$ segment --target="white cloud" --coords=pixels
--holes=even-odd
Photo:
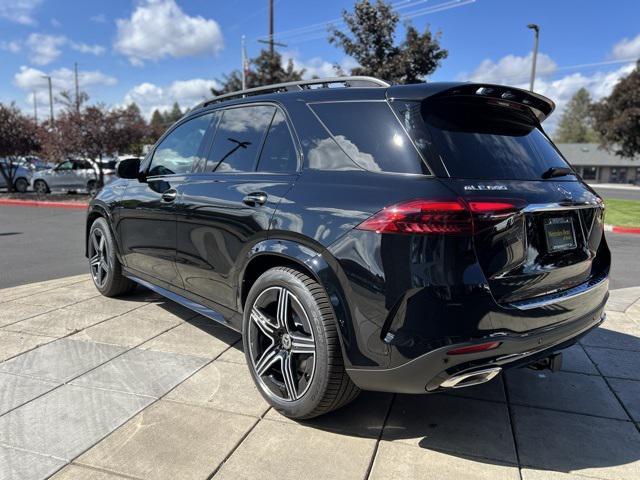
[[[629,74],[634,68],[634,64],[626,64],[614,70],[602,70],[589,73],[576,72],[557,77],[558,73],[562,71],[548,55],[540,54],[538,58],[535,86],[535,92],[548,97],[556,103],[556,110],[544,123],[545,130],[552,133],[555,129],[564,109],[571,98],[580,88],[585,88],[590,94],[593,100],[598,100],[610,94],[613,88],[619,79]],[[458,79],[482,82],[503,84],[525,89],[529,87],[529,77],[531,65],[530,54],[526,57],[520,57],[513,55],[507,55],[496,62],[485,60],[470,74],[460,74]],[[606,63],[601,66],[606,68]]]
[[[531,69],[532,55],[530,52],[527,56],[508,55],[495,62],[489,59],[484,59],[471,74],[462,74],[460,77],[464,79],[477,82],[496,83],[501,84],[527,80]],[[553,73],[557,67],[556,63],[547,55],[543,53],[539,53],[537,58],[536,69],[536,75],[547,75]]]
[[[105,52],[105,48],[98,45],[90,45],[72,41],[65,37],[60,35],[57,36],[37,33],[31,33],[25,42],[30,51],[30,61],[37,65],[46,65],[54,61],[61,55],[63,46],[67,46],[76,51],[87,54],[100,55]]]
[[[215,80],[211,80],[196,78],[195,79],[175,81],[167,86],[163,87],[147,82],[137,85],[127,92],[124,98],[123,104],[127,105],[131,103],[136,103],[140,108],[143,114],[149,119],[154,110],[166,111],[170,109],[174,102],[178,102],[182,109],[190,108],[204,100],[212,97],[211,88],[218,88],[219,86]]]
[[[0,0],[0,18],[4,18],[12,22],[27,25],[34,25],[36,22],[33,17],[33,12],[42,2],[42,0]]]
[[[95,23],[106,23],[106,18],[105,14],[102,13],[91,17],[90,16],[90,21],[94,22]]]
[[[611,56],[615,59],[635,59],[640,57],[640,33],[634,38],[630,39],[626,38],[615,44],[612,50]]]
[[[61,48],[66,42],[66,38],[62,36],[57,36],[35,33],[31,33],[27,39],[26,43],[31,52],[30,55],[30,61],[37,65],[46,65],[58,58],[61,53]]]
[[[0,41],[0,50],[7,51],[12,53],[16,53],[20,52],[21,48],[21,46],[20,42],[16,41]]]
[[[90,45],[83,43],[70,42],[70,45],[72,49],[82,53],[92,54],[97,56],[102,55],[105,51],[105,47],[98,45]]]
[[[294,66],[297,70],[304,69],[305,71],[303,77],[306,79],[317,77],[321,78],[338,76],[335,68],[336,63],[327,61],[319,57],[315,57],[305,61],[300,59],[298,51],[293,51],[289,52],[283,52],[282,57],[285,66],[290,59],[293,61]],[[344,73],[348,75],[351,69],[358,66],[357,62],[350,57],[345,56],[337,65]]]
[[[36,92],[36,98],[39,108],[48,108],[49,104],[48,87],[48,80],[43,76],[48,75],[44,71],[26,66],[21,66],[19,72],[14,75],[14,85],[28,93],[25,104],[31,107],[33,103],[33,92]],[[110,86],[117,84],[117,79],[98,70],[91,71],[79,71],[79,83],[81,90],[88,92],[90,94],[99,87]],[[59,68],[48,73],[52,80],[52,89],[55,97],[58,97],[62,91],[74,91],[74,72],[67,68]],[[59,104],[54,105],[57,111],[60,108]]]
[[[133,65],[142,65],[144,61],[161,59],[167,57],[180,57],[205,54],[216,54],[223,48],[222,34],[218,23],[211,19],[206,19],[200,16],[190,16],[184,13],[174,0],[141,0],[129,19],[116,19],[117,31],[117,37],[114,45],[116,50],[127,56]]]

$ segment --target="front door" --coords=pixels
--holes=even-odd
[[[179,188],[200,160],[204,161],[204,151],[213,114],[209,113],[181,122],[165,135],[141,167],[146,173],[146,181],[131,180],[124,193],[117,225],[124,262],[128,269],[141,273],[172,286],[182,287],[182,282],[175,267],[176,237],[176,223],[175,208]]]
[[[237,309],[237,280],[242,259],[253,245],[266,238],[271,218],[278,204],[297,177],[299,157],[283,111],[271,105],[254,105],[224,110],[203,172],[193,174],[190,179],[178,188],[180,195],[176,211],[178,223],[178,242],[177,265],[186,290],[208,300],[232,309]]]

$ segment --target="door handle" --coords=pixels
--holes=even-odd
[[[266,203],[268,197],[266,193],[262,192],[254,192],[249,194],[243,198],[243,203],[250,206],[262,205]]]
[[[174,189],[169,189],[162,194],[162,201],[168,203],[170,203],[174,201],[177,197],[177,191]]]

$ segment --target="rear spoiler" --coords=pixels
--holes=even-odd
[[[388,88],[386,94],[388,100],[422,100],[433,97],[441,98],[446,97],[475,97],[479,96],[498,99],[519,104],[528,107],[541,124],[555,109],[555,102],[541,95],[517,88],[491,84],[475,83],[444,82],[442,83],[428,83],[409,85],[396,85]]]

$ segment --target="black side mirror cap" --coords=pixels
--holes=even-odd
[[[116,173],[119,178],[130,179],[137,179],[144,182],[144,175],[140,171],[140,166],[141,162],[139,158],[130,158],[119,161],[116,167]]]

